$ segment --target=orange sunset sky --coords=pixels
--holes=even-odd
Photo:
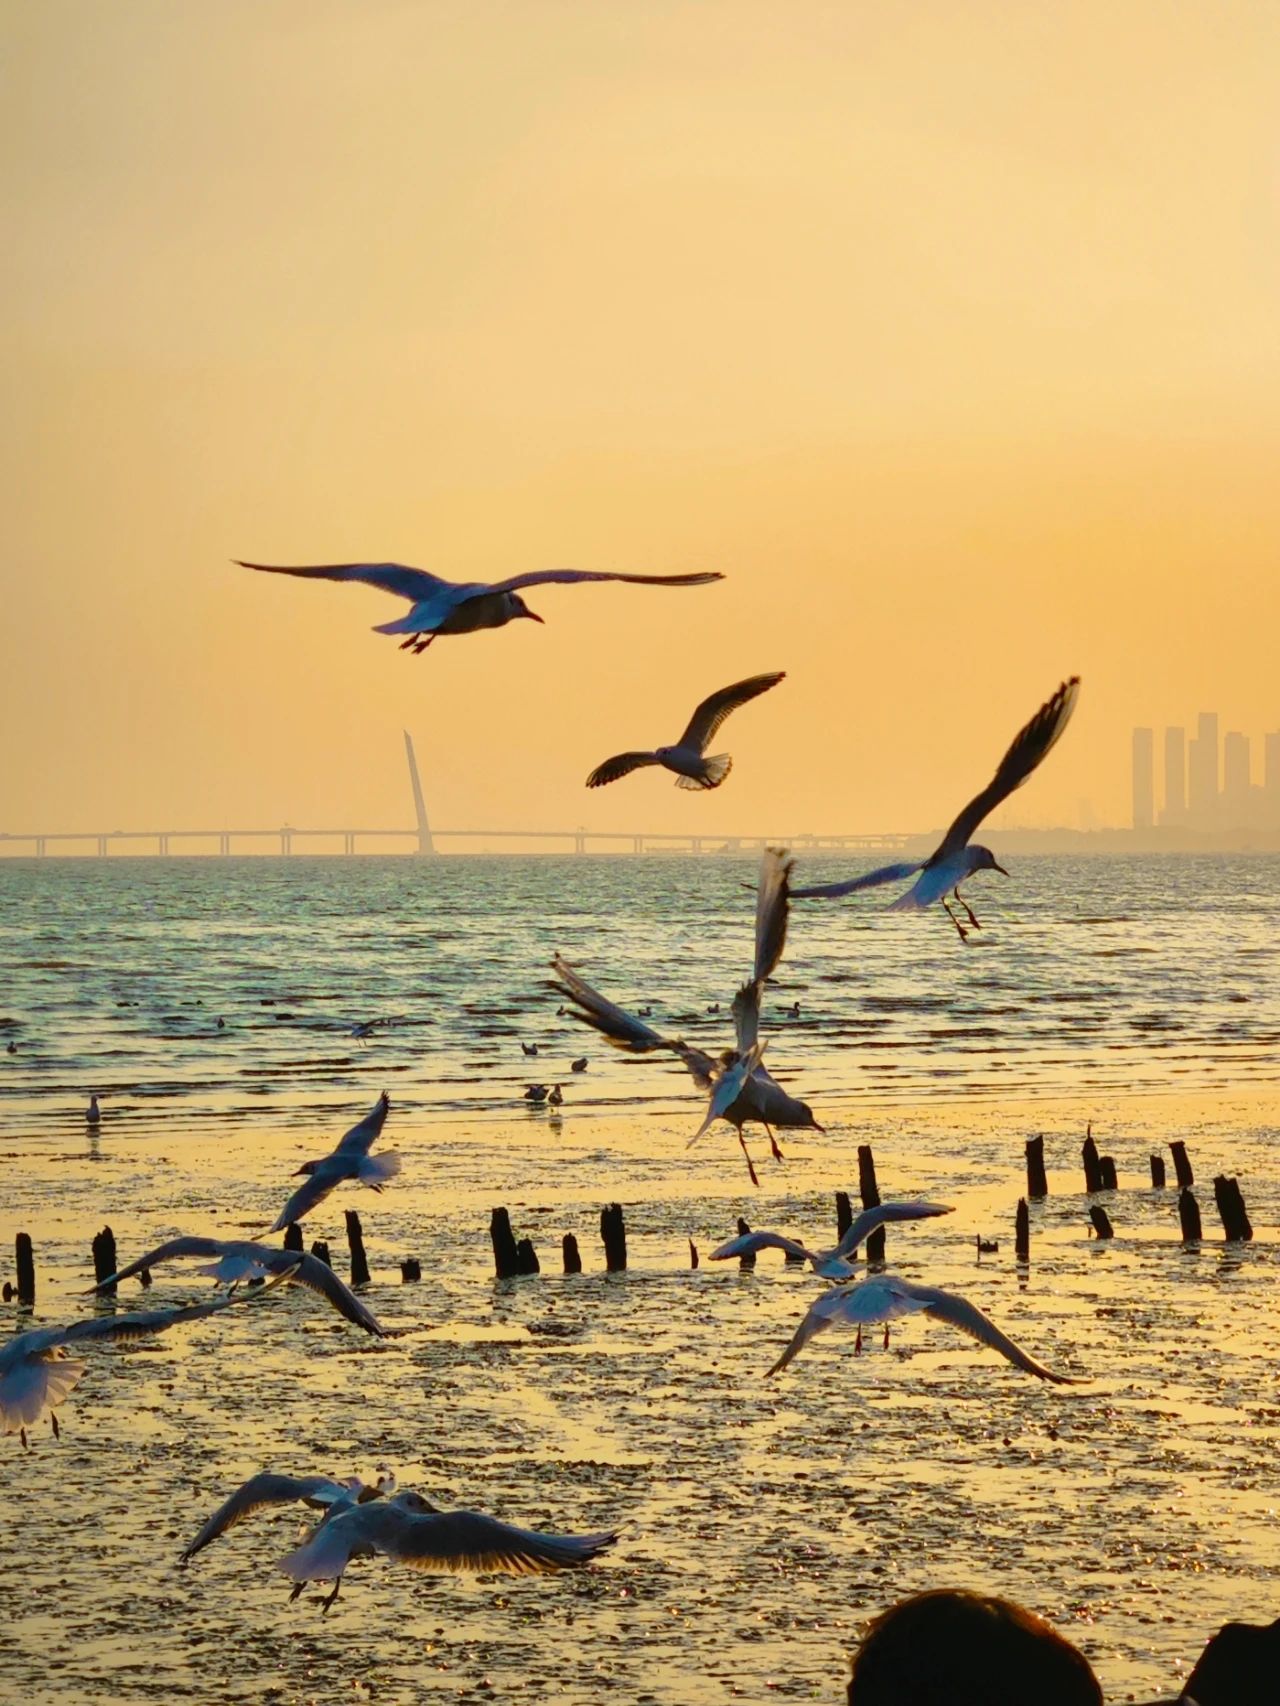
[[[0,643],[0,830],[407,820],[400,729],[413,731],[438,823],[783,832],[922,829],[945,822],[1064,673],[1085,678],[1077,719],[1043,771],[1000,815],[1007,825],[1127,821],[1129,726],[1191,721],[1202,708],[1256,737],[1280,725],[1280,7],[1258,3],[728,0],[348,0],[13,0],[4,5],[5,593]],[[231,566],[234,556],[286,563],[395,558],[466,580],[554,565],[728,575],[713,589],[544,588],[528,597],[548,621],[440,643],[415,661],[369,630],[402,608],[375,590],[271,580]],[[675,739],[696,699],[736,677],[783,667],[788,682],[726,725],[735,772],[718,794],[693,797],[656,770],[588,796],[584,775],[611,751]]]

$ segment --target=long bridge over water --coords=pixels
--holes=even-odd
[[[263,828],[223,828],[39,831],[0,832],[0,854],[46,857],[52,849],[107,857],[113,849],[170,856],[176,843],[189,852],[229,856],[236,852],[293,854],[301,842],[314,852],[338,851],[349,856],[376,843],[381,850],[433,855],[440,840],[480,843],[534,843],[582,854],[590,851],[721,853],[749,852],[776,843],[799,849],[881,853],[900,851],[914,838],[906,835],[814,834],[728,836],[721,834],[589,830],[584,827],[561,830],[473,828],[437,828],[430,825],[411,737],[404,735],[416,822],[406,827],[300,827],[287,824]]]

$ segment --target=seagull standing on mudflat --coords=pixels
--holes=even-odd
[[[385,1090],[370,1113],[344,1135],[333,1152],[320,1160],[304,1163],[294,1176],[306,1176],[307,1180],[288,1200],[270,1231],[281,1231],[292,1222],[300,1221],[341,1183],[350,1180],[380,1192],[384,1183],[400,1172],[400,1157],[392,1151],[373,1158],[369,1151],[383,1129],[389,1110],[389,1098]]]
[[[834,898],[916,875],[915,885],[891,904],[890,910],[922,909],[939,900],[964,941],[969,933],[947,904],[948,891],[965,912],[972,928],[980,928],[978,919],[959,893],[959,884],[981,869],[992,869],[1008,875],[987,847],[970,843],[970,837],[983,820],[1033,773],[1059,739],[1075,709],[1080,677],[1074,676],[1063,683],[1017,735],[1002,760],[991,783],[961,811],[934,852],[923,863],[901,863],[883,867],[844,882],[793,889],[794,898]]]
[[[889,1322],[904,1315],[922,1313],[950,1324],[993,1349],[1023,1371],[1056,1384],[1077,1384],[1076,1378],[1057,1373],[1034,1359],[998,1328],[978,1307],[959,1295],[937,1288],[916,1284],[894,1275],[880,1274],[853,1285],[835,1285],[813,1303],[784,1352],[768,1372],[768,1378],[784,1369],[817,1333],[832,1326],[856,1328],[855,1355],[861,1352],[863,1325],[884,1323],[884,1346],[889,1344]]]
[[[711,790],[723,783],[733,764],[729,754],[707,755],[707,748],[729,715],[736,709],[779,684],[785,677],[785,671],[751,677],[717,691],[697,706],[683,734],[675,744],[650,751],[628,751],[607,759],[589,775],[586,786],[593,789],[613,782],[639,768],[658,765],[675,773],[680,789]]]
[[[760,1184],[741,1129],[747,1122],[763,1123],[776,1159],[782,1159],[771,1127],[822,1130],[808,1105],[785,1092],[760,1063],[763,1045],[758,1036],[762,991],[781,958],[787,932],[789,876],[794,860],[776,847],[765,851],[757,891],[755,958],[752,979],[740,988],[732,1004],[737,1046],[715,1057],[680,1040],[663,1037],[643,1021],[605,999],[557,954],[551,966],[560,981],[552,987],[575,1005],[568,1015],[600,1031],[614,1046],[636,1054],[667,1050],[677,1055],[709,1100],[708,1115],[690,1143],[696,1142],[715,1119],[722,1118],[735,1127],[752,1182]]]
[[[500,627],[520,617],[543,623],[543,618],[529,609],[519,591],[534,585],[603,582],[686,587],[709,584],[725,578],[719,571],[669,575],[646,575],[566,569],[534,571],[493,583],[453,583],[421,569],[394,563],[358,563],[300,566],[270,565],[237,560],[237,565],[259,571],[316,579],[361,582],[410,601],[411,609],[397,620],[375,626],[374,632],[406,636],[400,647],[420,654],[437,637]]]

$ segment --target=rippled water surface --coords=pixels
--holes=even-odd
[[[483,1699],[506,1693],[578,1703],[842,1698],[843,1659],[863,1621],[906,1591],[951,1581],[1009,1593],[1051,1616],[1086,1649],[1114,1702],[1166,1693],[1225,1617],[1280,1615],[1277,1180],[1280,862],[1272,858],[1017,860],[1013,881],[970,885],[984,928],[966,949],[944,919],[889,915],[869,904],[797,907],[770,1014],[770,1067],[814,1104],[827,1135],[784,1140],[781,1165],[758,1140],[755,1191],[729,1138],[685,1148],[702,1112],[689,1080],[671,1065],[621,1058],[557,1013],[544,968],[556,949],[622,1001],[652,1005],[654,1024],[719,1047],[751,951],[750,863],[660,858],[0,862],[0,1162],[5,1167],[0,1268],[21,1228],[36,1238],[39,1322],[85,1313],[91,1235],[109,1220],[125,1257],[176,1231],[244,1232],[275,1217],[301,1159],[321,1153],[385,1086],[394,1104],[384,1140],[406,1164],[384,1195],[337,1194],[306,1225],[343,1259],[343,1208],[360,1207],[374,1273],[367,1300],[396,1336],[376,1343],[291,1290],[141,1345],[91,1348],[59,1441],[0,1439],[11,1497],[0,1525],[0,1570],[11,1616],[0,1621],[0,1693],[29,1701]],[[182,1571],[175,1554],[224,1491],[258,1467],[366,1474],[382,1463],[441,1502],[472,1504],[533,1527],[627,1527],[611,1560],[577,1577],[525,1580],[415,1577],[377,1561],[357,1565],[327,1619],[270,1569],[299,1533],[295,1515],[259,1516]],[[1090,1381],[1046,1388],[938,1324],[902,1322],[888,1350],[822,1337],[775,1382],[762,1376],[823,1283],[768,1256],[750,1273],[704,1260],[740,1214],[823,1244],[834,1234],[833,1190],[857,1184],[856,1145],[874,1144],[882,1191],[951,1201],[955,1215],[889,1235],[894,1270],[968,1293],[1040,1358]],[[1207,1240],[1182,1248],[1173,1191],[1151,1190],[1147,1157],[1178,1136],[1191,1148]],[[1086,1120],[1120,1169],[1112,1243],[1092,1239],[1078,1155]],[[1033,1210],[1032,1262],[1014,1263],[1011,1234],[1026,1135],[1045,1132],[1052,1194]],[[542,1275],[494,1283],[486,1227],[498,1202],[539,1249]],[[1210,1181],[1237,1172],[1258,1233],[1249,1247],[1221,1244]],[[614,1199],[627,1208],[629,1272],[602,1274],[598,1209]],[[148,1301],[185,1300],[208,1282],[161,1270]],[[532,1079],[566,1086],[562,1117],[520,1101]],[[578,1236],[588,1272],[560,1274],[562,1233]],[[81,1112],[91,1089],[104,1101],[101,1132],[89,1134]],[[348,1032],[375,1015],[397,1021],[364,1045]],[[397,1264],[414,1254],[423,1284],[401,1285]]]

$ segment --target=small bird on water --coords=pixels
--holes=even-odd
[[[1080,677],[1073,676],[1063,683],[1018,733],[998,767],[994,778],[958,815],[933,853],[924,862],[892,864],[839,883],[794,888],[792,898],[833,898],[914,876],[918,879],[888,910],[922,909],[940,900],[963,942],[970,933],[952,911],[947,900],[948,890],[967,915],[971,928],[980,928],[978,918],[959,894],[959,884],[980,870],[992,869],[1009,876],[988,848],[970,842],[970,837],[984,819],[1035,771],[1061,736],[1076,706]]]
[[[519,591],[535,585],[604,582],[685,587],[709,584],[725,578],[718,572],[666,575],[646,575],[566,569],[537,570],[494,583],[453,583],[426,571],[396,563],[357,563],[298,566],[272,565],[236,560],[237,565],[255,570],[314,579],[361,582],[408,600],[412,608],[397,620],[375,626],[374,632],[406,636],[400,647],[420,654],[438,637],[500,627],[520,617],[542,623],[544,619],[529,609]]]
[[[97,1095],[92,1093],[85,1116],[86,1122],[91,1126],[98,1126],[101,1122],[101,1112]]]
[[[644,766],[661,766],[676,774],[678,787],[693,790],[713,790],[725,780],[733,764],[729,754],[706,755],[706,749],[731,712],[779,684],[785,677],[785,671],[751,677],[716,692],[698,705],[677,743],[649,751],[628,751],[605,760],[588,777],[586,787],[595,788],[609,784]]]

